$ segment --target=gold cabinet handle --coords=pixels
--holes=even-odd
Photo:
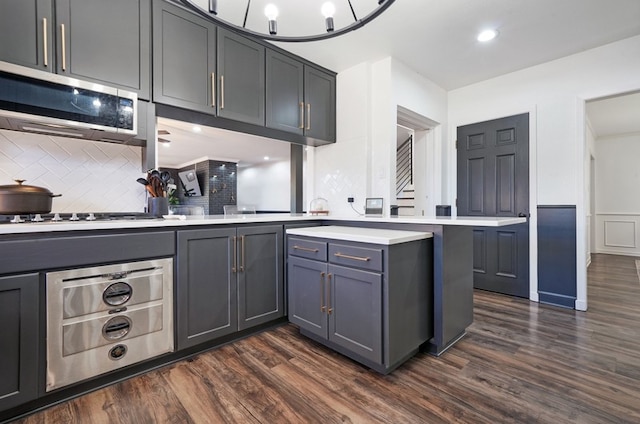
[[[323,304],[325,303],[324,296],[325,287],[324,286],[325,273],[321,271],[320,276],[320,309],[323,314],[326,310],[326,306]]]
[[[338,252],[333,255],[336,257],[355,260],[366,262],[370,261],[370,257],[362,257],[347,255]]]
[[[299,129],[304,129],[304,102],[300,102],[299,106],[300,108],[300,120]]]
[[[220,76],[221,84],[221,101],[220,108],[223,109],[224,109],[225,91],[224,80],[224,76],[222,75]]]
[[[294,245],[293,248],[295,250],[307,251],[308,252],[316,253],[320,250],[313,248],[309,248],[296,245]]]
[[[311,107],[310,103],[307,103],[307,115],[306,113],[307,125],[306,130],[310,130],[311,128],[310,119],[311,121]]]
[[[43,38],[43,65],[48,68],[48,49],[47,42],[48,44],[47,25],[47,19],[43,18],[42,22]]]
[[[232,272],[235,273],[237,272],[237,237],[235,236],[233,236],[233,261]]]
[[[331,284],[332,274],[330,273],[327,274],[328,284],[328,289],[327,302],[326,300],[327,306],[327,312],[330,316],[333,311],[333,307],[332,309],[330,305],[331,301]]]
[[[245,268],[245,235],[243,235],[240,237],[241,245],[241,262],[240,269],[239,267],[240,272],[244,272]]]
[[[62,71],[65,72],[66,70],[66,50],[65,29],[65,25],[61,23],[60,27],[61,39],[61,45],[62,65]]]
[[[216,81],[215,72],[211,72],[211,96],[212,98],[211,103],[211,107],[215,107],[216,105]]]

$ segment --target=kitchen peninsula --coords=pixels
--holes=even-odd
[[[284,321],[287,315],[285,269],[286,230],[323,226],[384,229],[428,233],[432,248],[424,261],[433,261],[433,335],[421,348],[439,356],[463,335],[473,317],[472,227],[477,226],[499,227],[526,222],[525,218],[427,217],[385,217],[313,216],[297,214],[258,214],[252,215],[190,217],[183,219],[153,219],[0,224],[0,306],[13,302],[6,310],[16,315],[9,319],[19,323],[19,328],[7,333],[9,350],[0,354],[0,358],[17,377],[10,396],[0,397],[0,421],[97,388],[116,381],[189,356]],[[173,279],[175,342],[174,351],[61,388],[47,392],[45,388],[46,372],[47,297],[43,295],[48,273],[87,267],[122,265],[164,258],[174,260]],[[137,326],[126,320],[104,327],[117,338],[122,331],[122,345],[126,344],[128,328]],[[109,299],[117,303],[127,296],[127,283],[111,289]],[[127,350],[119,345],[104,354],[120,355]],[[255,282],[265,283],[265,287],[256,289]],[[12,294],[20,291],[19,302]]]

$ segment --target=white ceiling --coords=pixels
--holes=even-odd
[[[238,166],[247,166],[265,161],[264,157],[268,156],[270,161],[278,161],[289,160],[290,154],[290,144],[286,142],[240,133],[209,127],[202,126],[199,133],[193,131],[194,124],[163,118],[158,118],[157,130],[166,130],[171,134],[158,136],[171,142],[167,144],[158,142],[158,163],[159,167],[178,168],[205,160],[218,160],[238,163]]]
[[[640,0],[397,0],[382,15],[361,29],[333,39],[307,43],[277,43],[283,48],[332,70],[339,72],[365,61],[373,61],[392,56],[445,89],[450,90],[640,34]],[[289,154],[288,143],[272,141],[257,143],[246,142],[259,137],[235,134],[220,130],[208,129],[202,136],[196,136],[176,123],[161,122],[159,127],[172,126],[172,148],[160,149],[160,163],[166,166],[184,163],[204,156],[213,159],[236,160],[254,163],[267,154],[272,157]],[[612,109],[612,103],[604,103],[600,107],[594,103],[590,108],[589,118],[592,124],[600,129],[600,121],[623,116]],[[500,35],[490,43],[482,44],[476,41],[477,32],[487,28],[496,28]],[[301,0],[273,0],[283,10],[288,2],[298,4]],[[607,111],[608,117],[597,117],[602,111]],[[204,5],[206,0],[196,0]],[[620,129],[620,124],[610,124]],[[223,15],[219,5],[219,17]],[[339,3],[345,0],[333,0]]]
[[[605,137],[623,134],[640,133],[640,92],[587,102],[586,107],[586,114],[593,131],[597,137]]]

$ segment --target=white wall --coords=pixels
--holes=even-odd
[[[530,141],[532,145],[531,194],[532,217],[530,221],[531,239],[532,300],[537,297],[537,246],[535,205],[560,205],[575,204],[578,218],[577,227],[577,251],[578,298],[575,308],[586,309],[586,255],[584,218],[586,214],[584,194],[585,122],[584,100],[640,89],[640,35],[631,38],[455,90],[449,93],[449,126],[451,135],[448,139],[448,174],[450,178],[449,191],[451,197],[455,194],[455,151],[453,147],[456,126],[527,112],[532,113]]]
[[[14,184],[13,179],[24,179],[26,184],[47,188],[54,193],[63,195],[52,200],[52,212],[143,212],[146,205],[146,193],[144,187],[135,181],[143,175],[141,171],[141,148],[116,144],[10,131],[0,129],[0,185]]]
[[[245,168],[238,168],[237,191],[237,205],[255,205],[257,210],[268,211],[290,211],[290,165],[289,161],[280,161],[278,162],[270,162]]]
[[[596,181],[596,248],[598,253],[604,253],[640,256],[640,133],[630,134],[595,139],[596,164],[595,171],[597,176]]]
[[[395,198],[395,157],[397,110],[399,105],[439,123],[446,123],[447,103],[445,91],[392,58],[386,58],[376,62],[365,62],[340,73],[337,78],[337,143],[315,148],[307,152],[308,168],[313,170],[314,177],[307,187],[308,198],[321,197],[327,199],[332,214],[357,216],[346,201],[348,197],[355,197],[354,207],[363,213],[365,197],[384,197],[385,213],[389,213],[389,205]],[[435,150],[440,151],[442,143],[443,131],[439,126],[434,137]],[[440,199],[442,183],[439,177],[434,196]],[[440,171],[441,163],[438,159],[436,165]]]
[[[584,167],[585,172],[584,179],[584,200],[586,213],[585,220],[585,244],[586,252],[585,254],[587,266],[590,264],[591,260],[592,247],[595,246],[594,234],[595,230],[595,212],[593,203],[595,200],[595,188],[593,184],[594,175],[592,175],[591,165],[592,159],[596,157],[595,144],[595,135],[588,119],[586,123]]]

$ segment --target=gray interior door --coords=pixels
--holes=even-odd
[[[457,190],[458,216],[491,216],[504,217],[529,216],[529,114],[514,116],[458,127],[457,132],[458,147],[457,152]],[[476,227],[473,231],[473,249],[474,287],[516,296],[529,297],[529,236],[528,223],[503,227]]]

